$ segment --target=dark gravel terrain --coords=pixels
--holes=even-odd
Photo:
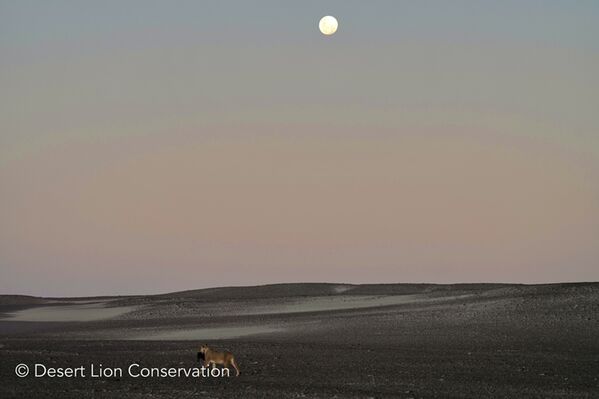
[[[0,398],[219,398],[522,398],[599,398],[599,283],[541,285],[487,285],[483,284],[437,285],[424,284],[360,285],[299,284],[201,290],[164,295],[109,298],[94,298],[108,307],[136,306],[135,310],[112,318],[88,321],[23,321],[6,318],[0,321]],[[241,377],[217,378],[133,378],[126,375],[120,378],[17,378],[14,370],[16,365],[41,363],[49,367],[74,367],[90,364],[126,368],[133,362],[145,367],[196,367],[196,350],[201,343],[234,352],[242,372]],[[53,307],[77,304],[77,300],[0,296],[0,316],[9,317],[17,312],[45,305]],[[257,333],[223,339],[213,335],[238,328],[275,327],[272,332]],[[177,340],[161,339],[143,340],[149,333],[189,331],[190,336]],[[379,298],[406,294],[406,303],[378,306]],[[314,303],[323,308],[315,310]]]

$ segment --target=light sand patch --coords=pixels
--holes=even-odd
[[[253,335],[266,334],[279,332],[285,329],[265,326],[252,326],[250,327],[230,327],[208,328],[182,329],[176,329],[149,333],[129,338],[131,340],[207,340],[212,340],[236,338]]]
[[[345,292],[353,288],[353,286],[349,285],[338,285],[333,288],[333,291],[338,294],[341,293]]]
[[[9,313],[4,320],[17,321],[46,322],[90,321],[114,318],[137,309],[137,306],[106,307],[106,302],[91,303],[72,305],[43,306],[21,310],[13,313]]]
[[[247,315],[312,312],[352,309],[357,309],[415,303],[458,299],[469,295],[432,298],[426,295],[418,294],[412,295],[390,295],[384,296],[346,295],[314,297],[300,299],[273,305],[260,305],[235,313]]]

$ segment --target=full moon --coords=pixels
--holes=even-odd
[[[330,35],[334,34],[337,30],[338,26],[338,22],[336,18],[332,16],[325,16],[320,20],[319,24],[319,28],[321,32],[325,35]]]

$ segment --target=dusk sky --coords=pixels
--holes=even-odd
[[[153,293],[217,286],[314,281],[362,283],[377,282],[544,282],[599,281],[599,1],[79,1],[0,1],[0,292],[52,296]],[[330,37],[320,34],[317,21],[326,14],[339,20],[339,31]]]

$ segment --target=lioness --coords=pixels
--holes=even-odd
[[[226,351],[224,352],[218,352],[211,349],[206,345],[202,345],[199,350],[198,357],[198,361],[200,357],[200,352],[203,356],[204,362],[204,367],[209,367],[210,363],[214,365],[219,364],[226,368],[230,366],[234,367],[236,371],[236,376],[239,376],[240,372],[234,357],[232,353]]]

